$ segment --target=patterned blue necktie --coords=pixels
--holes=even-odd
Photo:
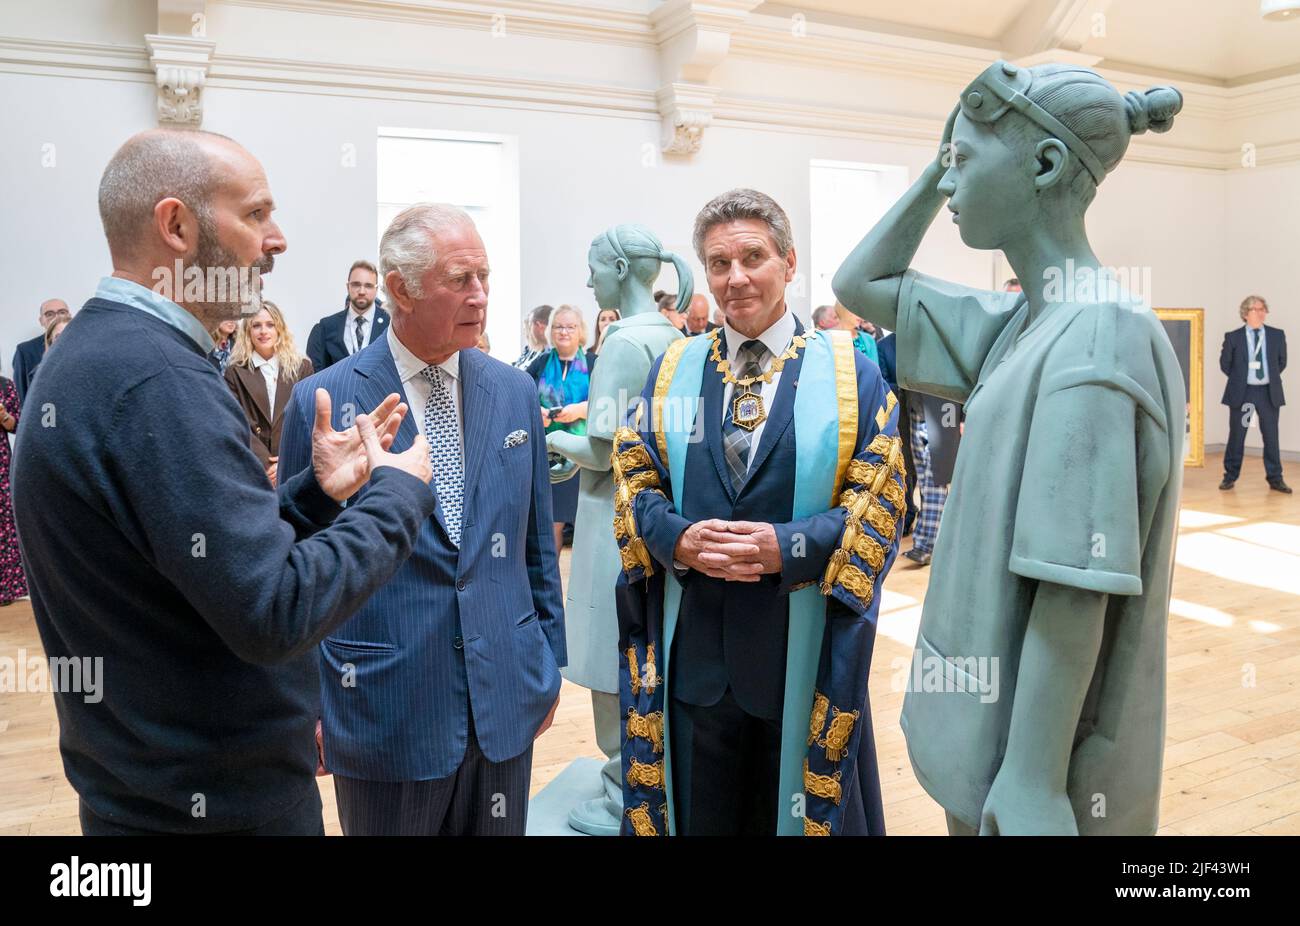
[[[437,494],[449,535],[456,547],[460,546],[464,482],[460,426],[451,390],[455,383],[449,383],[449,375],[438,366],[429,365],[420,374],[430,383],[431,391],[424,410],[423,423],[424,433],[430,447],[432,467],[437,487]]]
[[[741,387],[733,385],[732,401],[728,402],[724,411],[723,430],[723,447],[733,491],[738,494],[746,479],[749,464],[752,436],[752,432],[735,425],[732,419],[732,409],[735,396],[742,391]],[[762,342],[755,338],[743,343],[737,352],[734,374],[738,380],[761,375],[764,361],[770,352]],[[762,386],[756,382],[750,388],[757,392]]]

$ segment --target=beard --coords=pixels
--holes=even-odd
[[[219,242],[214,223],[206,216],[199,216],[199,232],[196,253],[186,266],[186,272],[193,266],[203,273],[205,280],[203,299],[186,301],[186,306],[210,332],[223,321],[235,320],[257,314],[262,308],[261,274],[270,272],[274,263],[273,255],[265,255],[250,264],[244,264],[228,249]],[[228,276],[234,271],[233,285],[218,288],[206,283],[213,276],[209,270]]]
[[[353,308],[359,313],[363,313],[369,308],[373,301],[373,300],[363,296],[364,297],[350,298],[350,302]]]

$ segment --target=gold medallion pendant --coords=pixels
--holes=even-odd
[[[735,425],[747,431],[751,432],[766,420],[767,415],[761,395],[745,390],[734,395],[732,401],[732,420]]]
[[[751,432],[766,420],[767,414],[762,396],[754,391],[754,383],[772,384],[774,376],[781,372],[786,362],[797,357],[799,351],[803,349],[808,341],[816,337],[816,331],[794,336],[790,345],[782,354],[774,359],[768,371],[756,376],[738,378],[732,373],[729,361],[721,356],[721,346],[720,329],[716,329],[708,335],[713,342],[711,359],[726,384],[735,386],[731,405],[732,420],[736,426]]]

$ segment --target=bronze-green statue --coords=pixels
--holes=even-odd
[[[1149,306],[1104,269],[1088,243],[1084,215],[1102,180],[1121,160],[1134,133],[1169,130],[1183,98],[1172,86],[1121,95],[1094,71],[1060,64],[1022,68],[999,60],[969,85],[947,123],[939,156],[847,259],[832,281],[836,297],[856,314],[896,331],[898,385],[966,405],[963,443],[939,534],[901,720],[917,779],[945,809],[952,834],[1150,834],[1156,832],[1164,736],[1165,640],[1183,457],[1185,388],[1173,349]],[[1004,252],[1024,293],[984,292],[909,270],[920,241],[945,202],[967,246]]]
[[[558,431],[547,434],[548,449],[574,461],[580,468],[580,492],[565,609],[569,664],[561,673],[568,680],[591,689],[597,741],[608,760],[602,770],[603,796],[579,804],[569,814],[569,825],[589,835],[618,835],[622,816],[621,735],[625,718],[619,716],[618,678],[618,624],[613,594],[621,563],[618,545],[611,527],[614,520],[614,485],[610,459],[612,440],[631,401],[639,397],[652,364],[681,334],[657,309],[651,290],[664,262],[672,262],[678,277],[677,309],[684,312],[693,295],[693,276],[684,259],[663,249],[657,237],[643,226],[624,224],[610,229],[593,240],[588,257],[590,281],[599,309],[618,308],[621,318],[608,326],[590,382],[587,434],[581,436]]]

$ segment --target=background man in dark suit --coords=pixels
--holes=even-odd
[[[411,559],[359,612],[320,646],[324,763],[335,776],[340,821],[345,835],[524,835],[534,739],[550,725],[558,700],[561,667],[567,662],[560,581],[551,527],[551,490],[545,438],[531,377],[474,349],[488,309],[488,260],[470,216],[450,205],[419,204],[399,214],[382,237],[381,266],[394,309],[392,328],[371,346],[295,388],[283,427],[280,465],[293,472],[310,456],[311,391],[319,386],[331,394],[334,410],[367,406],[376,396],[403,390],[413,411],[398,433],[394,448],[404,448],[423,431],[433,449],[438,507],[425,518]],[[432,264],[414,266],[409,254],[432,253]]]
[[[45,332],[51,324],[60,319],[70,320],[71,314],[67,303],[60,299],[55,298],[47,300],[41,304],[38,317],[42,332],[32,339],[18,344],[13,359],[14,379],[20,402],[24,400],[32,379],[45,351]]]
[[[353,262],[348,275],[346,304],[342,311],[322,318],[313,328],[308,338],[307,355],[317,373],[374,342],[387,327],[390,318],[377,297],[378,275],[374,265],[364,259]]]
[[[81,798],[81,830],[88,835],[171,833],[323,834],[316,768],[317,643],[391,576],[410,551],[433,504],[427,446],[421,438],[400,456],[385,452],[406,410],[392,394],[345,432],[331,429],[328,396],[319,393],[310,451],[300,472],[286,473],[277,496],[249,445],[248,423],[207,355],[216,324],[260,303],[259,278],[245,271],[269,272],[285,245],[262,166],[244,149],[226,137],[192,130],[155,130],[132,136],[110,160],[99,186],[99,206],[114,269],[62,335],[32,385],[31,398],[45,413],[23,416],[13,472],[13,501],[38,631],[49,658],[102,660],[102,700],[65,689],[55,692],[65,773]],[[177,262],[222,286],[198,300],[174,302],[191,287],[168,276]],[[224,269],[242,276],[245,285],[226,293]],[[369,490],[354,506],[339,509],[369,479]]]
[[[695,336],[708,333],[720,327],[709,320],[709,305],[707,296],[697,293],[692,296],[685,318],[686,336]]]
[[[1278,436],[1279,410],[1285,403],[1281,375],[1286,366],[1286,339],[1283,330],[1263,324],[1269,310],[1264,297],[1252,295],[1245,298],[1239,309],[1245,326],[1226,332],[1221,350],[1220,367],[1228,379],[1221,402],[1230,408],[1229,437],[1224,457],[1225,474],[1219,489],[1230,490],[1239,476],[1243,459],[1246,430],[1252,415],[1257,417],[1264,446],[1263,453],[1266,477],[1271,490],[1290,494],[1292,490],[1283,479]]]

